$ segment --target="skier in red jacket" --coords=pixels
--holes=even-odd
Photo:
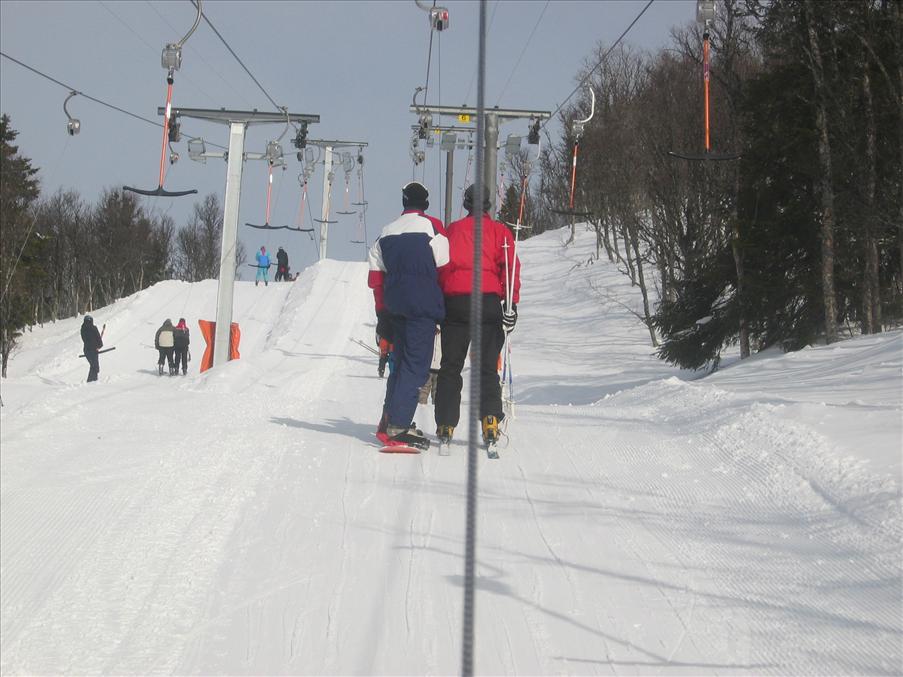
[[[512,331],[516,323],[520,284],[520,265],[514,254],[514,239],[507,226],[489,217],[489,192],[484,190],[482,226],[482,324],[480,378],[480,411],[476,412],[481,420],[484,443],[498,441],[498,424],[504,418],[501,396],[501,386],[497,370],[498,358],[504,343],[505,333]],[[475,185],[471,185],[465,190],[463,204],[469,215],[450,224],[447,230],[451,262],[439,270],[439,282],[445,298],[446,315],[441,327],[441,347],[442,355],[435,398],[435,417],[438,438],[443,442],[449,441],[459,421],[463,380],[461,374],[470,344],[470,313],[474,252]],[[506,272],[509,278],[513,275],[512,308],[505,308]]]

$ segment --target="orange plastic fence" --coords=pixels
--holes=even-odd
[[[198,320],[200,330],[207,344],[205,350],[200,366],[200,372],[203,372],[213,366],[213,354],[214,350],[216,322],[205,320]],[[239,323],[231,323],[230,338],[230,349],[229,360],[240,359],[239,347],[241,335],[239,325]]]

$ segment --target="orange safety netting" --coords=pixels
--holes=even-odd
[[[200,366],[200,372],[203,372],[213,366],[213,355],[215,339],[215,334],[216,322],[205,320],[198,320],[199,327],[207,345]],[[240,332],[239,323],[231,322],[229,360],[240,359],[239,346],[241,333]]]

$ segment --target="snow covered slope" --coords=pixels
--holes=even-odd
[[[76,318],[27,333],[3,386],[0,419],[0,656],[1,673],[450,674],[460,670],[467,432],[463,422],[450,457],[381,455],[373,437],[386,383],[376,376],[376,358],[349,338],[371,342],[375,323],[364,263],[323,261],[302,272],[297,282],[263,287],[237,283],[234,318],[241,325],[241,359],[199,376],[196,370],[203,350],[196,319],[214,319],[216,284],[166,282],[93,313],[114,351],[101,356],[100,382],[87,385]],[[654,358],[647,331],[633,317],[639,294],[607,261],[591,262],[592,235],[563,248],[564,232],[548,232],[522,244],[523,295],[512,355],[516,412],[498,462],[479,457],[476,672],[480,674],[894,674],[903,672],[901,466],[903,335],[898,331],[783,355],[765,352],[705,378],[671,368]],[[189,376],[157,377],[152,335],[165,318],[186,317],[194,331]],[[431,408],[421,406],[416,422],[433,432]]]

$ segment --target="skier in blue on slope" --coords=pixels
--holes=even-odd
[[[383,413],[376,435],[386,446],[429,448],[429,442],[421,431],[413,427],[413,418],[417,407],[419,390],[429,375],[436,324],[441,322],[445,314],[444,300],[438,281],[438,269],[449,261],[448,241],[441,221],[424,213],[429,205],[427,188],[418,182],[411,182],[402,188],[403,211],[401,216],[386,226],[370,251],[368,283],[378,304],[381,298],[386,308],[377,308],[377,312],[388,311],[393,333],[394,366],[387,380]]]
[[[264,281],[266,287],[268,285],[268,269],[270,265],[270,260],[265,247],[261,246],[260,251],[256,254],[257,266],[258,266],[255,281],[255,286],[258,286],[260,280]]]

